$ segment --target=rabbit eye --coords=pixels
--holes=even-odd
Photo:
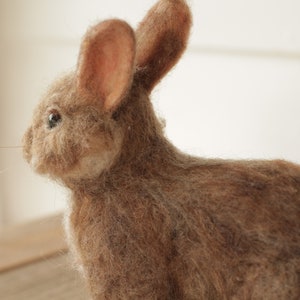
[[[51,129],[55,127],[60,123],[62,119],[61,116],[58,111],[54,110],[52,111],[51,111],[48,117],[48,127]]]

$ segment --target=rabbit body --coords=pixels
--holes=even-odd
[[[96,299],[298,299],[300,294],[299,278],[300,264],[300,230],[300,167],[283,161],[235,161],[207,160],[190,157],[179,152],[160,135],[145,140],[144,132],[148,126],[155,128],[153,124],[136,119],[129,130],[118,163],[96,181],[87,182],[83,187],[73,194],[71,221],[71,226],[74,230],[74,239],[89,283]],[[138,106],[132,101],[132,107],[135,113]],[[147,98],[141,109],[149,105]]]
[[[70,244],[91,293],[92,299],[300,299],[300,166],[284,161],[238,161],[210,160],[193,157],[180,152],[164,136],[162,124],[155,115],[149,97],[152,88],[177,61],[185,48],[191,22],[190,13],[185,1],[173,0],[161,0],[151,10],[135,32],[123,21],[111,20],[100,23],[89,30],[83,42],[76,71],[66,75],[53,85],[34,113],[34,119],[24,138],[24,156],[35,170],[63,183],[72,191],[68,221]]]

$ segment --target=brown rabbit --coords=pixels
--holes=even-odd
[[[56,82],[35,111],[32,125],[24,136],[24,152],[27,160],[35,170],[63,183],[72,191],[71,208],[68,218],[69,235],[72,248],[94,299],[300,299],[300,166],[283,161],[236,161],[210,160],[192,157],[181,153],[164,137],[162,125],[155,115],[149,97],[151,90],[178,60],[185,49],[191,24],[190,10],[184,0],[161,0],[153,7],[135,32],[125,22],[118,20],[105,21],[91,28],[82,42],[77,69]]]

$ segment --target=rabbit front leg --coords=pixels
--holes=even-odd
[[[78,201],[77,199],[70,217],[70,221],[74,232],[75,242],[78,246],[84,268],[84,272],[93,299],[181,299],[176,281],[169,268],[171,251],[171,245],[163,233],[165,224],[160,223],[161,218],[153,217],[154,208],[144,207],[143,200],[132,204],[136,209],[132,210],[130,205],[126,211],[127,205],[122,206],[113,201],[97,201],[97,206],[94,199],[85,198]],[[155,218],[157,222],[151,222]],[[119,196],[114,198],[119,200]]]
[[[291,299],[295,300],[299,299],[299,286],[297,273],[293,269],[293,263],[283,263],[278,266],[267,265],[255,265],[251,266],[247,265],[241,266],[237,266],[236,269],[244,269],[244,275],[239,275],[233,269],[231,273],[225,270],[217,269],[212,262],[210,269],[204,267],[200,269],[196,266],[194,262],[190,261],[188,267],[178,268],[177,274],[178,284],[181,288],[183,292],[181,299],[192,300],[264,300]]]
[[[300,262],[299,260],[291,260],[289,261],[278,261],[273,264],[262,264],[248,268],[248,272],[245,278],[244,284],[236,292],[232,299],[236,300],[243,299],[268,300],[277,300],[283,299],[298,300],[300,296],[299,275],[297,269]]]

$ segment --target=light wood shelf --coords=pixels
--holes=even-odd
[[[63,300],[85,300],[89,299],[84,285],[78,273],[72,268],[62,226],[62,216],[56,215],[25,224],[5,229],[0,231],[0,298],[7,300],[21,300],[25,299],[38,300],[46,300],[50,299]]]

